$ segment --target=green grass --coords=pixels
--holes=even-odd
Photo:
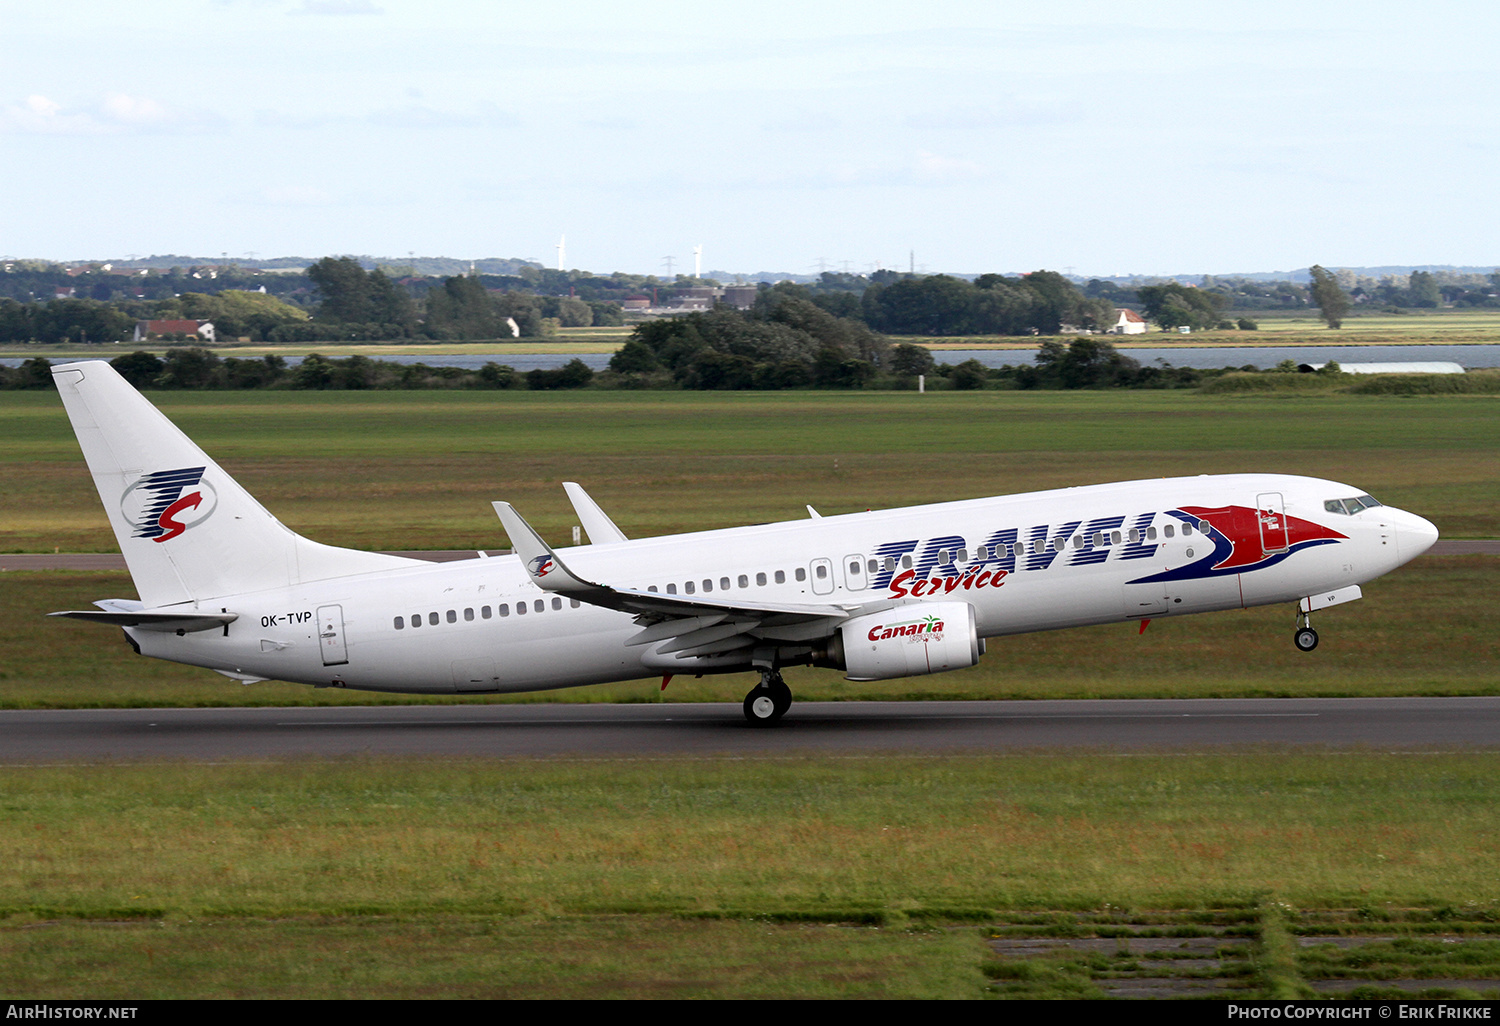
[[[320,762],[0,768],[5,826],[0,832],[0,908],[13,915],[59,917],[672,914],[883,922],[973,920],[1001,909],[1056,910],[1249,907],[1271,892],[1298,909],[1475,903],[1500,913],[1492,856],[1499,838],[1494,754],[1394,755],[1282,753],[1208,755],[812,758],[737,760],[348,760]]]
[[[949,673],[881,682],[851,683],[834,671],[789,667],[786,676],[798,700],[1209,697],[1313,697],[1500,694],[1500,638],[1493,629],[1493,611],[1500,603],[1500,581],[1494,556],[1425,557],[1365,587],[1365,599],[1315,615],[1323,644],[1309,656],[1291,645],[1292,611],[1282,606],[1155,620],[1144,635],[1131,623],[992,639],[978,667]],[[0,585],[0,708],[398,704],[416,702],[739,701],[754,678],[747,674],[675,678],[664,694],[657,679],[512,696],[427,698],[269,682],[245,686],[206,670],[135,656],[115,630],[95,624],[44,618],[52,610],[87,608],[93,599],[134,594],[125,573],[51,572],[4,573]]]
[[[504,539],[488,503],[500,497],[514,502],[548,539],[564,544],[575,521],[559,482],[582,481],[628,534],[638,537],[797,518],[809,502],[825,514],[1116,480],[1185,474],[1266,471],[1328,476],[1430,518],[1449,537],[1500,537],[1500,480],[1494,472],[1500,425],[1494,396],[1205,396],[1186,393],[581,393],[258,393],[154,393],[151,398],[287,525],[322,542],[373,549],[498,547]],[[113,551],[114,541],[56,395],[0,392],[1,548],[12,551]]]
[[[1269,752],[1201,755],[645,760],[422,760],[0,768],[0,990],[30,997],[574,997],[631,996],[976,997],[986,991],[1014,996],[1093,996],[1101,980],[1144,971],[1130,959],[1102,956],[997,965],[982,941],[991,936],[1253,936],[1252,964],[1220,969],[1246,997],[1298,991],[1304,979],[1480,976],[1496,963],[1490,933],[1500,915],[1493,871],[1495,754],[1366,755]],[[1293,936],[1350,930],[1372,932],[1464,931],[1480,939],[1463,951],[1407,940],[1353,955],[1293,946]]]

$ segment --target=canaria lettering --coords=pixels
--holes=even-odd
[[[867,636],[870,641],[878,641],[898,637],[911,637],[942,634],[944,627],[944,622],[933,617],[929,617],[923,620],[888,626],[881,624],[871,628]]]

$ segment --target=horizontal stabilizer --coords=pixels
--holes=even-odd
[[[73,610],[49,613],[49,616],[63,617],[164,633],[190,633],[222,628],[238,619],[240,614],[190,611],[170,611],[156,610],[120,611]]]

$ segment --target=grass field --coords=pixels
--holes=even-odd
[[[1198,936],[1203,924],[1229,922],[1261,945],[1240,986],[1247,997],[1273,993],[1275,945],[1266,945],[1267,909],[1296,923],[1343,917],[1417,935],[1433,920],[1481,933],[1496,930],[1494,755],[1261,754],[845,759],[365,762],[0,769],[5,827],[0,834],[0,990],[31,996],[981,996],[986,975],[1036,984],[1039,974],[996,967],[986,939],[1024,927],[1036,935],[1098,935],[1119,921],[1158,922],[1162,935]],[[1386,975],[1421,965],[1420,951],[1395,948]]]

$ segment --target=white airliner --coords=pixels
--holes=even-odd
[[[743,708],[752,724],[775,723],[792,703],[780,670],[797,664],[836,667],[853,680],[876,680],[973,667],[992,637],[1095,624],[1152,618],[1285,602],[1298,604],[1296,646],[1310,652],[1318,643],[1310,612],[1362,597],[1359,586],[1422,554],[1439,535],[1432,523],[1334,481],[1282,475],[1203,476],[1117,483],[824,517],[699,533],[630,540],[576,483],[565,486],[591,543],[555,552],[508,503],[493,503],[516,554],[439,563],[321,545],[287,529],[105,362],[55,366],[53,375],[140,597],[95,602],[102,609],[52,614],[118,625],[140,654],[209,668],[246,683],[272,679],[376,691],[422,693],[522,692],[680,673],[759,672]]]

